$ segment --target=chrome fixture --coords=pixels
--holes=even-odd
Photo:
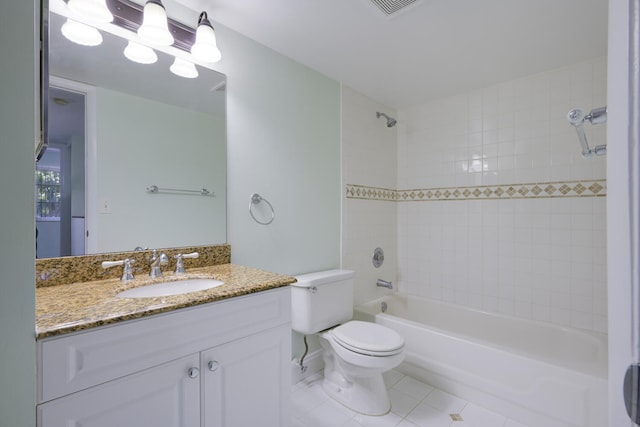
[[[205,188],[198,190],[179,189],[169,188],[165,188],[159,187],[155,185],[152,185],[146,188],[146,190],[149,193],[155,194],[160,192],[173,193],[177,193],[198,194],[204,196],[215,196],[215,193],[210,191]]]
[[[590,157],[594,155],[606,155],[606,144],[599,145],[593,148],[589,148],[589,147],[583,125],[586,120],[593,125],[597,124],[606,123],[607,119],[607,106],[592,109],[587,116],[580,108],[573,109],[567,114],[567,118],[570,124],[575,127],[582,150],[582,155],[585,157]]]
[[[388,308],[388,304],[384,301],[382,301],[380,307],[381,305],[381,310],[384,314],[386,312]]]
[[[174,256],[174,259],[176,259],[176,267],[175,274],[184,274],[186,273],[183,262],[183,259],[187,258],[192,259],[198,258],[200,253],[196,252],[192,252],[194,253],[186,254],[178,254]]]
[[[378,268],[383,264],[384,260],[384,253],[382,249],[378,247],[379,248],[375,248],[374,253],[372,260],[373,266],[376,268]]]
[[[272,223],[275,217],[274,209],[270,202],[261,196],[257,193],[253,193],[251,197],[249,208],[249,212],[252,218],[259,224],[264,225],[268,225]],[[261,202],[265,202],[268,206],[271,212],[271,218],[266,221],[261,221],[257,219],[254,215],[252,208],[255,205],[259,204]]]
[[[132,272],[131,264],[136,261],[132,259],[123,259],[125,260],[113,261],[105,261],[101,263],[102,268],[105,269],[115,266],[123,265],[124,266],[123,270],[123,274],[120,281],[124,282],[129,281],[134,279],[134,276]]]
[[[154,249],[152,255],[150,259],[150,263],[151,269],[149,274],[151,278],[155,278],[162,277],[161,265],[165,265],[169,262],[169,258],[166,254],[162,253],[158,256],[157,254],[157,250]]]
[[[387,281],[382,279],[377,279],[376,284],[376,286],[381,287],[388,288],[386,289],[391,289],[393,288],[392,283],[391,281]]]
[[[380,112],[376,112],[376,117],[378,118],[382,117],[386,118],[386,123],[388,128],[389,127],[390,128],[395,126],[397,122],[397,120],[389,116],[384,113]]]

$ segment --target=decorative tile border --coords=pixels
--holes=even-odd
[[[453,187],[397,190],[349,184],[346,185],[346,197],[356,199],[395,201],[427,201],[512,199],[580,197],[606,197],[606,178],[598,180],[586,180],[547,182],[485,186]]]
[[[398,199],[398,191],[391,189],[364,186],[352,184],[346,184],[346,198],[374,200],[395,201]]]

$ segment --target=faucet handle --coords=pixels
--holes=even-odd
[[[197,252],[192,252],[194,253],[186,254],[178,254],[173,257],[177,260],[176,263],[176,267],[175,274],[185,274],[186,272],[184,267],[183,260],[185,258],[199,258],[199,253]]]
[[[116,261],[106,261],[102,262],[102,268],[106,269],[115,266],[124,265],[122,278],[120,280],[124,282],[129,281],[134,279],[134,276],[132,272],[131,264],[135,262],[135,260],[126,258],[128,259]]]

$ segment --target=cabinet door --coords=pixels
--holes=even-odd
[[[246,427],[250,426],[273,427],[281,427],[290,425],[290,409],[289,401],[291,385],[291,374],[289,362],[291,351],[291,334],[290,325],[286,324],[203,352],[201,356],[203,379],[202,405],[203,405],[203,427]]]
[[[38,426],[43,427],[78,426],[89,427],[140,427],[144,426],[163,427],[200,427],[200,388],[199,355],[195,354],[116,380],[54,400],[38,406]]]

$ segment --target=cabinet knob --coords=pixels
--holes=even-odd
[[[190,368],[189,367],[188,374],[189,378],[197,378],[199,375],[199,369],[194,367]]]
[[[216,361],[210,361],[209,360],[208,365],[209,370],[213,372],[217,370],[219,366],[219,363]]]

